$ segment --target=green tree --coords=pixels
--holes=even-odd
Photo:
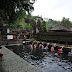
[[[70,28],[72,23],[71,22],[69,19],[70,18],[66,18],[64,16],[61,22],[61,24],[67,27],[68,28]]]
[[[59,24],[62,24],[60,23],[62,22],[51,19],[47,19],[46,22],[46,29],[47,31],[51,28]]]
[[[35,1],[35,0],[30,1],[32,0],[0,0],[0,24],[9,24],[10,25],[17,17],[17,15],[18,11],[22,10],[23,11],[28,12],[28,15],[33,9],[34,11],[33,4]]]
[[[43,20],[42,25],[43,32],[44,32],[48,31],[46,29],[46,22],[44,21]]]
[[[33,25],[35,21],[34,17],[29,14],[28,16],[24,11],[19,11],[17,14],[17,19],[12,23],[14,24],[11,24],[13,28],[15,28],[19,27],[23,28],[27,30],[31,30]]]

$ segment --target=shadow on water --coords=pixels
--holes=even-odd
[[[59,56],[54,56],[54,53],[52,52],[50,52],[41,59],[39,60],[33,60],[31,59],[30,50],[30,45],[22,45],[24,46],[20,45],[18,46],[16,45],[14,46],[6,46],[7,48],[11,50],[15,53],[19,55],[21,57],[32,65],[33,65],[40,70],[44,72],[71,72],[72,70],[72,65],[71,61],[70,63],[68,59],[67,61],[67,58],[64,58],[64,59],[60,61]],[[66,51],[66,53],[67,53],[67,52]],[[64,56],[65,56],[65,55],[64,54]]]

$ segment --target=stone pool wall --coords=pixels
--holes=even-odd
[[[8,49],[4,46],[2,46],[2,51],[4,54],[2,61],[0,61],[0,71],[3,72],[42,72],[40,71],[26,61],[16,54],[10,50]]]

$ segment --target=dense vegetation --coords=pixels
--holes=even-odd
[[[48,29],[57,25],[60,24],[70,29],[71,29],[72,25],[72,22],[68,19],[70,18],[67,18],[63,17],[61,21],[58,21],[50,19],[46,20],[46,27],[47,31]]]
[[[0,25],[5,25],[3,26],[8,25],[12,28],[25,28],[23,29],[31,30],[33,26],[36,26],[33,24],[37,24],[37,22],[39,27],[41,23],[42,27],[39,28],[42,28],[43,33],[44,32],[48,31],[48,29],[55,26],[59,24],[61,24],[69,28],[71,28],[72,24],[72,22],[68,19],[70,18],[67,18],[63,17],[62,21],[58,21],[50,19],[46,20],[47,21],[43,20],[44,19],[38,16],[32,16],[31,13],[34,9],[33,5],[35,1],[36,0],[0,0]]]
[[[20,15],[21,11],[26,13],[26,11],[29,15],[33,9],[34,11],[33,5],[35,1],[36,0],[0,0],[0,25],[5,24],[6,24],[10,26],[12,23],[13,25],[13,22],[17,20],[19,14],[20,17],[21,13]]]

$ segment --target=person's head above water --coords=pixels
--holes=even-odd
[[[42,43],[40,43],[39,42],[38,47],[42,47]]]
[[[37,48],[37,42],[34,42],[33,44],[33,48],[35,45]]]

